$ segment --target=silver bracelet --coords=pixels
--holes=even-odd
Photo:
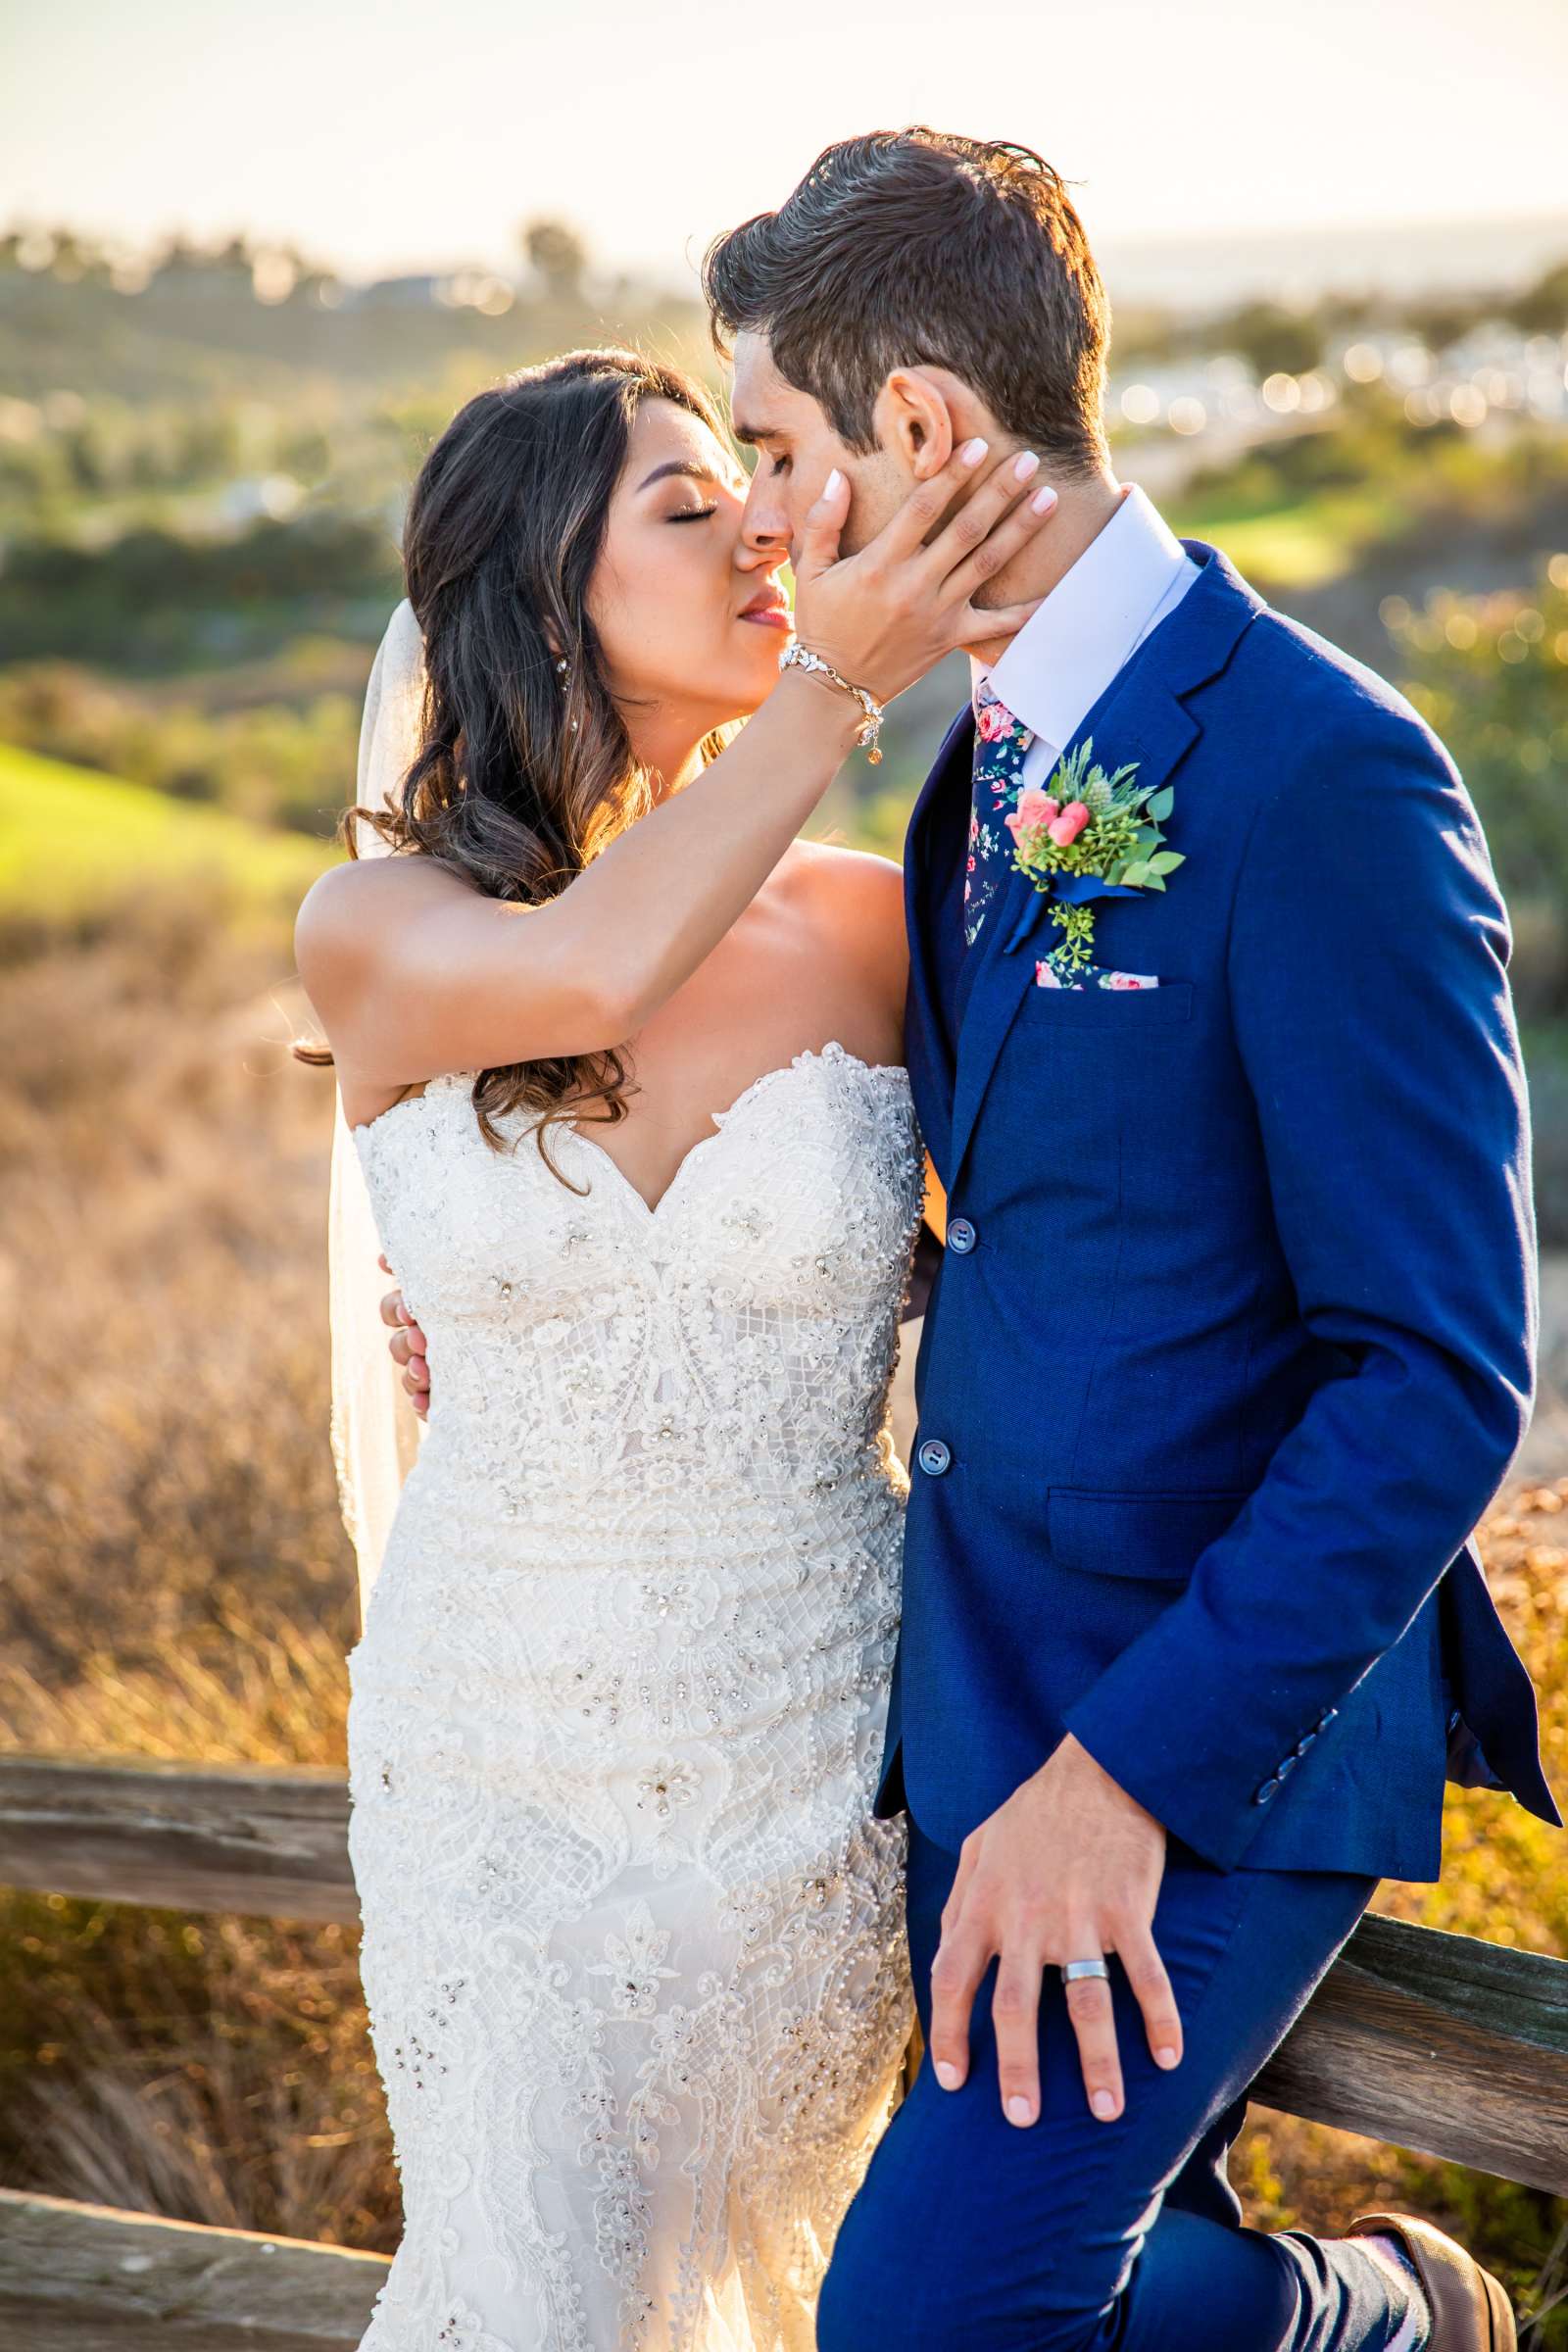
[[[862,724],[857,731],[857,743],[864,750],[871,765],[880,763],[883,756],[879,747],[879,735],[885,713],[883,708],[867,690],[849,681],[820,657],[804,646],[797,640],[793,640],[780,657],[780,673],[795,665],[823,675],[835,685],[858,701],[865,714]]]

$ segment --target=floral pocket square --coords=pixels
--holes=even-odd
[[[1158,988],[1160,983],[1158,976],[1086,967],[1071,979],[1063,979],[1048,958],[1036,963],[1036,985],[1044,988],[1077,990],[1094,987],[1114,992],[1146,991]]]

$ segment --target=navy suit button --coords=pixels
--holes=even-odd
[[[1293,1752],[1294,1758],[1300,1758],[1306,1753],[1318,1735],[1315,1731],[1307,1731],[1298,1741]]]
[[[947,1230],[947,1247],[956,1253],[966,1254],[974,1249],[977,1237],[973,1224],[965,1218],[959,1216],[950,1223]]]
[[[1282,1782],[1295,1768],[1298,1758],[1296,1754],[1292,1753],[1283,1758],[1276,1768],[1276,1778]]]
[[[1270,1777],[1254,1792],[1253,1802],[1260,1804],[1267,1802],[1277,1791],[1281,1784],[1277,1777]]]
[[[951,1447],[944,1442],[937,1439],[924,1441],[919,1448],[917,1456],[918,1464],[922,1471],[932,1477],[942,1476],[949,1468],[952,1458]]]
[[[1339,1711],[1338,1707],[1331,1706],[1321,1711],[1316,1728],[1321,1729],[1337,1717]]]
[[[1449,1736],[1457,1729],[1461,1721],[1461,1712],[1456,1708],[1449,1715],[1446,1728]]]

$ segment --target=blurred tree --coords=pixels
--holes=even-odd
[[[52,276],[60,283],[74,284],[83,281],[101,260],[97,250],[87,239],[69,228],[61,228],[55,232],[54,256],[50,268]]]
[[[1322,358],[1323,329],[1314,314],[1293,312],[1266,301],[1246,303],[1217,322],[1212,339],[1247,360],[1259,379],[1277,373],[1301,374],[1316,367]]]
[[[1458,343],[1485,318],[1493,315],[1494,306],[1484,300],[1465,300],[1456,296],[1436,295],[1404,305],[1401,321],[1432,353],[1440,355]]]
[[[1185,327],[1171,312],[1154,304],[1116,303],[1113,318],[1113,364],[1119,368],[1134,366],[1141,362],[1166,360],[1183,340]]]
[[[1568,261],[1564,261],[1545,271],[1538,281],[1507,308],[1506,315],[1526,333],[1557,334],[1568,328]]]
[[[585,241],[567,221],[542,216],[525,223],[519,237],[527,263],[543,280],[552,297],[568,300],[578,297],[589,258]]]
[[[1465,598],[1443,592],[1418,612],[1396,613],[1391,624],[1408,693],[1450,750],[1479,808],[1513,920],[1516,944],[1514,982],[1525,1018],[1559,1018],[1568,1013],[1568,555],[1554,556],[1536,591]]]
[[[216,653],[263,650],[285,628],[336,626],[366,608],[384,612],[401,592],[396,549],[379,519],[324,506],[308,508],[289,519],[260,519],[232,538],[190,537],[141,523],[100,546],[80,545],[73,538],[18,537],[10,543],[0,580],[0,644],[13,662],[63,657],[164,669],[197,666]]]
[[[1317,316],[1324,332],[1355,332],[1375,322],[1380,314],[1381,305],[1370,291],[1337,291],[1331,288],[1324,292],[1317,305]]]

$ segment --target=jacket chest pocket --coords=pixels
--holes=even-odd
[[[1036,1189],[1045,1177],[1050,1194],[1074,1193],[1083,1183],[1102,1193],[1125,1149],[1157,1161],[1164,1155],[1161,1138],[1183,1114],[1185,1079],[1199,1026],[1194,1020],[1195,986],[1190,980],[1173,980],[1144,991],[1058,990],[1030,985],[1005,1037],[985,1114],[996,1135],[1023,1139],[1022,1160]]]
[[[1060,1046],[1086,1045],[1102,1054],[1114,1052],[1118,1038],[1131,1043],[1191,1022],[1195,988],[1190,980],[1167,980],[1147,988],[1108,989],[1092,982],[1080,989],[1043,987],[1031,982],[1008,1043],[1013,1050],[1031,1032],[1044,1032]]]

